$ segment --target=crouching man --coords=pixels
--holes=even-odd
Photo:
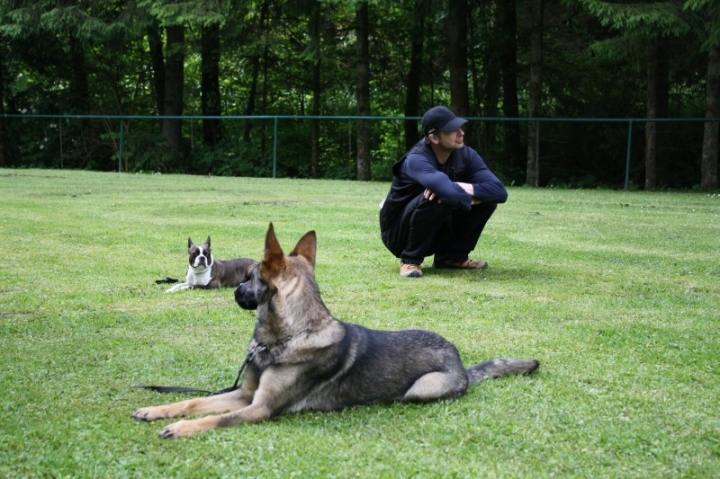
[[[468,122],[445,107],[437,105],[426,112],[421,121],[423,138],[400,160],[394,165],[392,186],[380,210],[380,227],[383,244],[400,260],[400,275],[404,277],[422,277],[421,265],[426,257],[434,255],[433,267],[449,269],[483,269],[488,267],[488,262],[469,259],[469,253],[474,250],[486,224],[499,204],[506,202],[508,194],[503,184],[490,170],[476,151],[464,145],[464,133],[461,126]]]

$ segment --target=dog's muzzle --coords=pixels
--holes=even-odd
[[[234,293],[236,303],[242,308],[248,310],[255,310],[258,306],[258,302],[254,290],[251,286],[249,282],[244,282],[239,284]]]

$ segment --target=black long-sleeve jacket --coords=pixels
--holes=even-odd
[[[380,222],[381,230],[385,230],[399,215],[410,200],[428,189],[435,193],[446,204],[469,211],[473,197],[485,203],[503,203],[507,200],[508,194],[503,184],[490,170],[477,152],[471,148],[466,146],[458,150],[454,150],[444,164],[440,164],[431,148],[424,139],[419,142],[401,159],[393,167],[393,178],[391,188],[386,198],[380,213]],[[468,195],[455,181],[473,184],[473,196]]]

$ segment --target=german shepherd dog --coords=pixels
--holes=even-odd
[[[146,421],[212,413],[226,413],[176,422],[160,430],[162,438],[176,438],[219,427],[261,422],[282,414],[309,410],[324,411],[337,410],[351,406],[387,402],[422,402],[458,398],[464,394],[468,386],[484,379],[531,373],[539,367],[538,361],[523,359],[495,359],[465,369],[454,345],[436,333],[422,330],[378,331],[334,319],[322,300],[314,276],[316,253],[316,234],[311,230],[301,238],[292,252],[286,256],[280,246],[271,223],[266,236],[264,258],[253,269],[250,279],[235,289],[235,298],[240,307],[250,310],[257,309],[257,319],[248,357],[249,361],[239,389],[214,396],[191,399],[168,405],[141,408],[133,414],[134,419]]]

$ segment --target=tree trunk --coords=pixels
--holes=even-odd
[[[71,73],[69,88],[70,113],[83,115],[91,113],[91,100],[88,76],[88,66],[85,54],[85,48],[76,36],[70,35],[69,42]],[[93,162],[93,145],[96,141],[92,122],[83,117],[80,121],[80,140],[73,143],[71,149],[75,167],[84,167],[89,163]],[[60,161],[63,162],[63,154]]]
[[[356,92],[358,116],[370,116],[369,63],[369,10],[367,1],[363,1],[356,12],[357,62],[357,88]],[[357,181],[369,181],[371,177],[370,156],[370,129],[369,120],[358,120],[357,131]]]
[[[488,44],[486,49],[483,69],[485,74],[482,89],[482,102],[484,109],[480,112],[482,116],[491,117],[498,117],[498,101],[500,92],[501,76],[500,54],[499,53],[501,44],[498,40],[502,33],[502,22],[501,9],[494,8],[493,28],[490,30],[492,33],[487,40]],[[495,142],[496,122],[486,122],[484,127],[482,136],[486,151]],[[495,0],[487,0],[489,9],[493,7]]]
[[[498,0],[497,7],[502,10],[501,67],[503,78],[503,116],[507,118],[519,118],[518,92],[517,87],[517,64],[516,39],[517,29],[516,0]],[[513,163],[521,163],[520,131],[518,123],[513,121],[504,123],[504,140],[506,153]]]
[[[183,112],[184,63],[184,26],[171,26],[166,28],[167,36],[166,48],[165,83],[165,91],[164,114],[168,116],[180,116]],[[169,145],[170,149],[176,154],[180,153],[181,147],[182,120],[178,119],[170,119],[164,118],[162,132]]]
[[[248,100],[244,115],[250,116],[255,113],[255,104],[258,88],[258,81],[259,77],[261,56],[258,54],[254,54],[251,59],[251,73],[250,86],[248,94]],[[245,143],[249,143],[251,135],[252,126],[252,122],[246,121],[244,130],[243,131],[243,140]]]
[[[645,152],[645,190],[653,190],[657,185],[657,165],[656,161],[657,143],[657,122],[648,121],[645,126],[646,139]],[[647,80],[647,103],[646,114],[647,118],[657,118],[657,105],[658,51],[656,40],[654,38],[650,43],[648,47]]]
[[[647,94],[647,118],[664,118],[668,116],[669,108],[669,40],[664,38],[656,38],[650,42],[648,47]],[[647,122],[646,127],[645,173],[645,189],[656,189],[660,180],[660,173],[664,171],[662,163],[661,142],[662,135],[658,134],[658,122]]]
[[[543,0],[533,0],[532,11],[531,45],[530,66],[529,103],[528,113],[531,118],[540,117],[541,103],[542,81],[543,51],[542,39],[543,31]],[[539,152],[540,124],[537,120],[528,124],[528,135],[526,181],[527,186],[539,187]]]
[[[322,90],[321,79],[322,64],[321,59],[321,5],[318,0],[314,0],[312,7],[312,15],[310,21],[311,58],[312,66],[312,91],[313,95],[312,116],[320,116],[321,94]],[[315,179],[319,176],[320,136],[320,120],[312,120],[311,129],[311,153],[310,176]]]
[[[245,115],[250,116],[255,114],[255,104],[258,91],[258,86],[262,57],[260,51],[255,51],[252,56],[251,61],[251,78],[248,99]],[[269,6],[270,0],[265,0],[262,6],[257,30],[261,32],[265,32],[267,19],[269,12]],[[252,122],[246,121],[243,135],[243,141],[248,144],[250,141],[252,126]],[[267,51],[267,46],[264,50]]]
[[[469,10],[467,0],[450,0],[449,5],[449,23],[452,27],[449,31],[450,40],[449,51],[449,62],[451,109],[459,116],[468,116],[469,109],[468,67],[467,52],[468,24]]]
[[[201,106],[203,115],[216,116],[221,115],[221,102],[219,82],[220,36],[219,24],[215,24],[202,27],[201,50]],[[220,119],[203,119],[203,140],[206,145],[213,148],[220,142],[222,134],[222,125]]]
[[[262,73],[262,80],[261,105],[261,113],[265,114],[268,110],[268,101],[270,89],[269,72],[271,61],[270,35],[269,35],[271,27],[270,21],[266,16],[265,21],[265,28],[268,33],[264,35],[265,39],[263,46],[263,50],[261,63]],[[263,158],[268,154],[268,147],[267,122],[261,122],[260,127],[260,153]],[[270,2],[268,1],[268,8]]]
[[[701,180],[700,185],[703,190],[714,190],[718,188],[718,121],[704,123],[704,132],[702,153],[701,160]],[[718,96],[720,93],[720,47],[716,46],[709,51],[706,93],[706,118],[716,118],[720,117],[720,103]]]
[[[3,56],[4,48],[4,38],[0,33],[0,167],[5,167],[7,163],[5,151],[5,121],[4,117],[5,111],[5,99],[4,94],[5,88],[5,84],[3,72],[4,68]],[[62,122],[62,118],[58,121]]]
[[[670,38],[661,38],[658,44],[658,55],[656,89],[656,112],[657,118],[668,118],[670,114],[669,109],[670,85]],[[668,182],[669,175],[673,174],[668,159],[668,130],[673,126],[669,123],[665,122],[657,124],[656,137],[656,178],[659,184]]]
[[[406,84],[406,93],[404,113],[405,117],[416,117],[421,115],[420,109],[420,90],[422,82],[423,50],[425,35],[426,12],[427,4],[426,0],[414,0],[413,4],[413,22],[410,28],[411,38],[410,62]],[[405,149],[409,150],[420,138],[417,120],[406,120],[404,123]]]
[[[153,81],[157,113],[160,116],[164,115],[165,89],[165,68],[162,41],[160,30],[157,22],[153,22],[147,29],[148,41],[152,67],[154,76]]]
[[[72,113],[81,114],[87,114],[91,113],[90,100],[90,92],[88,80],[88,71],[84,48],[77,36],[71,35],[69,43],[70,45],[70,54],[72,66],[72,75],[70,83],[70,101],[72,106]]]

